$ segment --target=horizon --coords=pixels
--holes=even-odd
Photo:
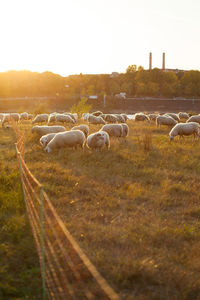
[[[200,62],[199,58],[200,44],[198,40],[200,24],[198,13],[200,6],[199,0],[192,0],[192,5],[185,0],[172,0],[161,2],[157,0],[142,0],[138,3],[134,0],[108,0],[97,1],[91,0],[74,0],[72,3],[64,0],[53,1],[23,0],[16,1],[8,0],[0,4],[1,17],[0,22],[2,30],[1,43],[2,47],[0,51],[2,59],[0,66],[0,72],[28,70],[40,73],[48,71],[65,77],[70,75],[87,74],[111,74],[112,72],[125,73],[128,66],[133,65],[142,66],[147,70],[149,63],[149,52],[152,52],[152,68],[162,68],[162,52],[166,53],[166,69],[195,70],[200,70]]]

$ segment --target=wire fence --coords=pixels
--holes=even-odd
[[[57,213],[42,186],[32,174],[24,161],[24,134],[13,121],[13,127],[17,136],[16,148],[24,197],[28,216],[33,234],[39,259],[42,278],[43,299],[54,299],[58,300],[69,299],[110,299],[117,300],[119,297],[97,270],[82,250],[69,232]]]

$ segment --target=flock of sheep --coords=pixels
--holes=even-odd
[[[200,122],[200,115],[189,116],[186,112],[180,112],[179,114],[173,113],[167,113],[162,115],[158,114],[151,114],[137,113],[129,117],[125,114],[104,114],[99,111],[88,114],[83,114],[82,118],[89,123],[87,124],[82,124],[72,127],[71,130],[67,130],[63,125],[68,124],[75,124],[78,120],[78,115],[67,112],[63,113],[39,114],[34,117],[33,115],[25,112],[21,114],[17,113],[0,113],[0,121],[2,124],[2,128],[6,128],[6,124],[13,120],[17,122],[21,122],[24,120],[31,120],[33,124],[39,124],[32,127],[31,132],[37,134],[40,139],[40,143],[46,152],[51,152],[56,149],[61,149],[67,147],[77,148],[79,146],[83,148],[86,143],[88,148],[93,149],[100,150],[104,148],[108,149],[110,146],[110,137],[127,138],[129,131],[129,126],[126,124],[127,120],[132,119],[136,122],[142,121],[153,122],[155,121],[157,126],[165,125],[171,127],[173,127],[169,133],[170,140],[179,135],[181,137],[185,135],[190,135],[199,136]],[[94,133],[89,134],[89,124],[99,124],[103,125],[101,129]],[[57,123],[62,123],[62,125],[54,125]],[[45,123],[47,125],[40,125]]]

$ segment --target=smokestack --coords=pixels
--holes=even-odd
[[[149,56],[149,70],[152,70],[152,53],[150,51]]]
[[[165,70],[165,53],[163,53],[162,62],[162,70]]]

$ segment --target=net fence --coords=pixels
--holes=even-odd
[[[13,123],[13,127],[16,133],[17,139],[16,148],[24,197],[28,216],[35,242],[40,264],[42,278],[43,292],[43,299],[54,299],[58,300],[63,299],[119,299],[119,297],[97,270],[72,236],[60,218],[39,181],[31,173],[24,160],[24,133],[19,129],[17,125]]]

